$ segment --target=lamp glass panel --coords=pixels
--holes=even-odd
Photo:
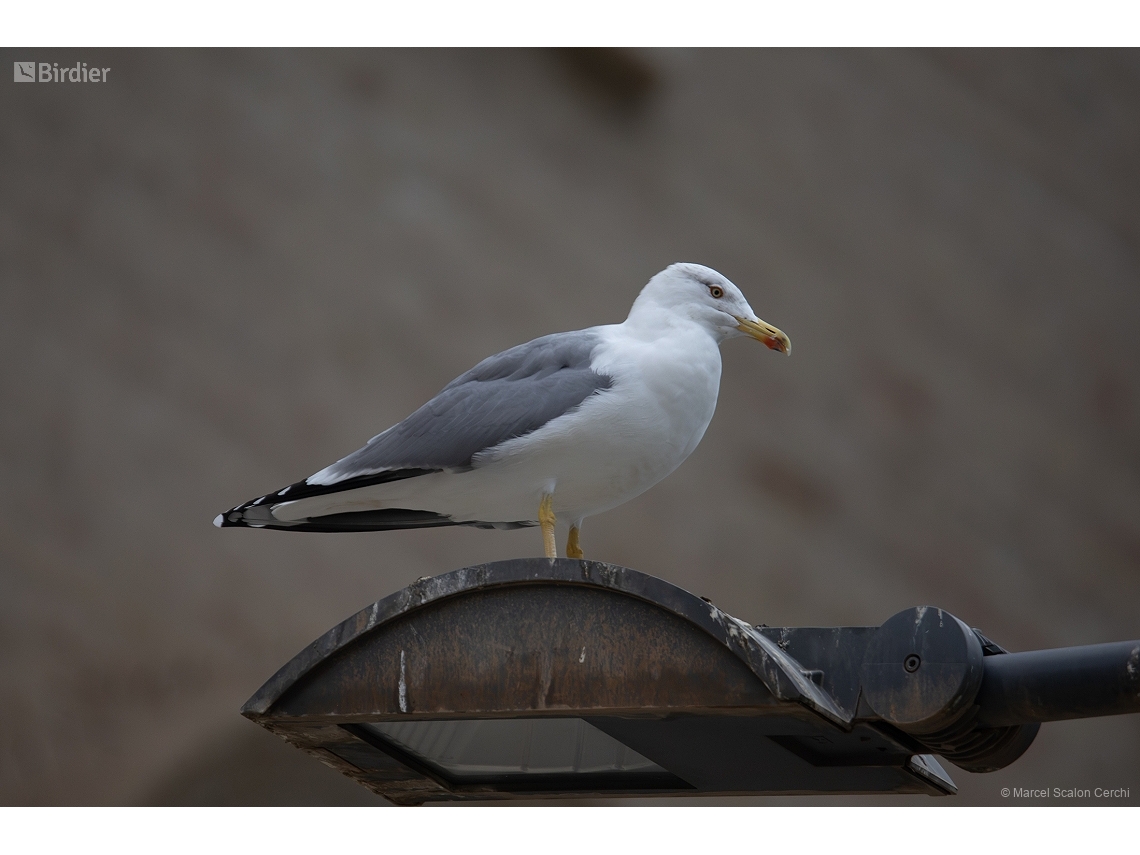
[[[663,768],[580,718],[542,718],[538,719],[505,719],[385,722],[369,723],[364,727],[457,780],[486,778],[492,776],[576,775],[668,773]]]

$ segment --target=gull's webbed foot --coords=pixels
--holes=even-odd
[[[584,555],[579,542],[580,530],[579,525],[571,525],[566,550],[566,554],[568,558],[577,559],[583,559]]]
[[[542,531],[545,553],[547,558],[557,558],[557,552],[555,534],[555,517],[552,507],[552,494],[545,494],[542,499],[539,508],[538,518]]]

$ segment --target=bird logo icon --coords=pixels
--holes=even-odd
[[[35,82],[35,62],[14,62],[14,82]]]

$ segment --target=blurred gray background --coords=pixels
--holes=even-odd
[[[404,416],[481,357],[548,332],[622,320],[642,284],[671,261],[701,261],[736,281],[760,316],[791,335],[791,359],[741,340],[727,344],[719,409],[700,448],[669,480],[584,527],[585,554],[663,577],[754,623],[872,625],[913,604],[941,605],[1012,650],[1140,638],[1140,51],[457,51],[109,51],[2,50],[4,74],[16,59],[110,67],[107,84],[0,84],[0,804],[383,804],[381,800],[239,717],[238,708],[277,668],[335,622],[424,575],[542,551],[538,531],[431,530],[342,536],[213,529],[212,517],[235,504],[309,475]],[[1001,786],[1126,786],[1140,804],[1140,716],[1045,725],[1030,752],[1006,771],[980,776],[949,767],[962,792],[956,799],[901,798],[890,803],[1001,804]]]

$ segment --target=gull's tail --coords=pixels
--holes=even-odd
[[[457,521],[448,516],[427,510],[405,508],[391,508],[337,512],[332,505],[331,512],[298,519],[279,519],[273,511],[284,504],[317,496],[344,494],[346,507],[351,505],[351,494],[363,488],[440,471],[432,469],[400,469],[354,477],[331,484],[312,484],[302,481],[244,503],[216,516],[213,522],[216,527],[246,527],[298,531],[342,532],[357,531],[374,531],[463,525],[484,528],[511,529],[535,525],[530,521],[510,522]]]

